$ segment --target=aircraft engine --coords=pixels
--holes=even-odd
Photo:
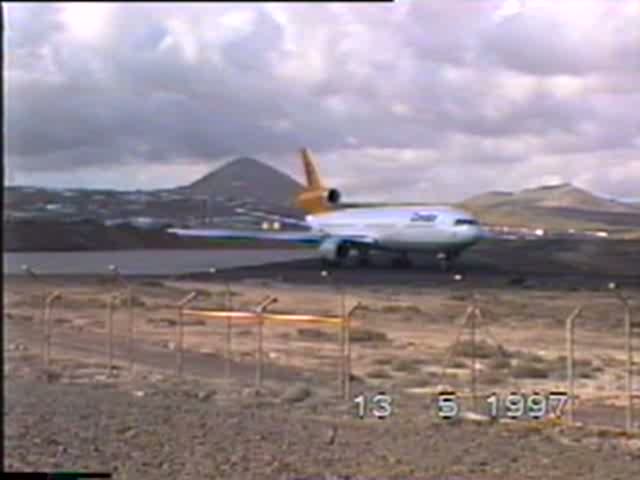
[[[340,239],[335,239],[331,238],[324,241],[319,247],[319,251],[323,259],[332,262],[339,262],[346,259],[348,256],[350,251],[350,247],[348,243]]]
[[[336,189],[330,188],[332,189],[323,189],[304,191],[296,198],[296,205],[301,208],[313,213],[330,210],[339,205],[341,198],[341,193]]]
[[[330,205],[334,206],[339,204],[341,199],[341,194],[339,190],[332,188],[328,189],[325,193],[325,202]]]

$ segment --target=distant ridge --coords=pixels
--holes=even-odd
[[[548,185],[525,189],[515,193],[509,192],[490,192],[472,197],[463,202],[467,207],[488,206],[495,207],[506,206],[562,208],[603,212],[637,213],[637,209],[633,206],[622,202],[597,196],[588,191],[568,183]]]
[[[286,174],[253,158],[247,157],[239,157],[229,162],[190,184],[179,189],[192,195],[202,195],[241,199],[251,198],[257,201],[271,204],[290,205],[294,196],[304,188],[301,184]]]
[[[548,185],[525,189],[518,192],[489,192],[468,198],[460,205],[479,217],[484,223],[508,225],[536,225],[542,227],[555,229],[580,228],[588,229],[609,228],[640,228],[640,209],[634,205],[598,196],[586,190],[567,183]]]

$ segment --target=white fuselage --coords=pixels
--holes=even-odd
[[[354,208],[307,216],[306,221],[313,231],[333,237],[347,237],[362,236],[375,239],[375,248],[403,251],[428,252],[458,252],[476,243],[482,236],[482,230],[475,219],[465,211],[446,206]]]

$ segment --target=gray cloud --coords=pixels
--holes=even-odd
[[[256,155],[283,169],[296,168],[293,158],[298,147],[307,144],[322,157],[322,169],[331,180],[366,197],[366,188],[387,197],[456,199],[489,188],[517,188],[550,178],[581,182],[609,195],[633,196],[638,187],[637,161],[640,101],[640,9],[636,2],[567,2],[559,9],[550,2],[462,0],[448,3],[400,2],[392,5],[172,4],[92,4],[80,13],[71,4],[12,4],[5,7],[7,21],[5,78],[8,169],[14,182],[70,183],[68,176],[95,186],[148,187],[170,184],[150,171],[173,171],[175,185],[185,183],[225,159],[240,155]],[[109,169],[109,176],[95,177],[96,169]],[[594,170],[587,177],[579,162]],[[136,167],[149,176],[130,174]]]

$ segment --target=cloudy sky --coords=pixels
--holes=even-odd
[[[313,149],[327,183],[344,190],[346,199],[452,201],[493,188],[509,190],[567,181],[602,194],[623,198],[640,196],[640,0],[582,1],[475,0],[437,1],[397,0],[395,4],[78,4],[5,4],[5,96],[7,183],[86,187],[143,188],[171,187],[191,181],[233,157],[250,154],[300,178],[297,149],[304,145]]]

